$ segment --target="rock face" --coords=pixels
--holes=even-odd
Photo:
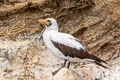
[[[65,68],[63,68],[54,76],[53,76],[51,80],[78,80],[78,76],[76,72],[69,70]]]
[[[120,54],[119,56],[120,48],[120,1],[118,0],[26,0],[1,0],[0,3],[0,80],[119,80],[120,78]],[[108,62],[110,69],[103,69],[93,64],[92,63],[83,65],[83,66],[79,63],[72,63],[70,69],[64,68],[60,70],[57,74],[53,76],[51,73],[57,69],[62,65],[63,61],[53,56],[52,53],[47,50],[42,41],[41,36],[41,31],[44,29],[40,25],[37,20],[40,18],[45,18],[47,17],[51,17],[55,18],[58,22],[59,27],[60,31],[68,33],[73,35],[79,39],[81,40],[86,47],[89,53],[90,53],[99,57]]]

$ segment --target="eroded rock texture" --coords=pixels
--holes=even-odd
[[[120,53],[120,16],[120,1],[118,0],[1,0],[0,3],[0,80],[119,80],[120,78]],[[48,17],[52,17],[56,19],[60,28],[60,31],[68,33],[73,35],[82,41],[85,46],[90,53],[99,57],[108,62],[110,69],[104,69],[97,66],[92,63],[89,64],[85,63],[82,67],[80,63],[72,63],[70,69],[62,68],[57,74],[53,76],[51,73],[57,69],[62,65],[63,61],[55,57],[47,50],[42,41],[40,32],[43,30],[43,27],[39,24],[37,20],[40,18],[45,18]]]

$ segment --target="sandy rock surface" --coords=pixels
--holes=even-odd
[[[120,1],[118,0],[1,0],[0,3],[0,80],[119,80],[120,78],[120,22]],[[60,68],[63,63],[63,61],[57,58],[49,51],[47,49],[43,43],[41,36],[41,32],[44,28],[39,24],[37,20],[41,18],[45,18],[47,17],[51,17],[55,18],[58,22],[59,27],[60,29],[59,31],[65,32],[73,35],[83,42],[89,53],[95,55],[108,62],[108,67],[109,65],[110,69],[104,69],[92,63],[86,63],[82,65],[80,64],[82,63],[72,63],[70,69],[64,68],[59,71],[56,75],[52,75],[52,71],[53,72],[59,68]]]

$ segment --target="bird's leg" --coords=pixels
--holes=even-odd
[[[65,59],[63,66],[58,69],[52,73],[54,75],[61,69],[64,67],[65,67],[67,60]]]
[[[69,69],[70,66],[70,62],[68,62],[67,68]]]
[[[65,67],[67,61],[66,58],[62,67]]]

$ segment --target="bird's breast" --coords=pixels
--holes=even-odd
[[[51,35],[54,34],[55,34],[55,33],[51,31],[52,32],[48,31],[44,31],[46,32],[43,32],[43,40],[46,46],[49,50],[51,52],[57,57],[61,58],[62,59],[66,59],[66,58],[61,51],[58,50],[53,44],[51,40]]]

